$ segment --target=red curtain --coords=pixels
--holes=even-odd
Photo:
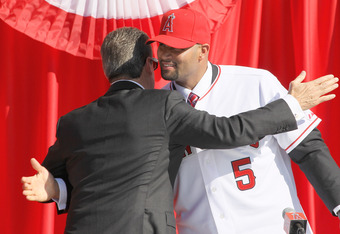
[[[34,174],[28,159],[35,157],[41,162],[54,139],[56,122],[60,116],[95,99],[107,90],[108,84],[103,74],[100,61],[77,57],[32,39],[0,20],[0,77],[1,81],[0,102],[0,164],[0,201],[1,205],[0,226],[0,233],[45,233],[63,233],[66,215],[56,215],[54,204],[42,204],[26,201],[22,193],[20,177]],[[226,19],[212,36],[210,59],[215,64],[232,64],[263,68],[272,72],[288,88],[289,82],[299,74],[302,69],[306,70],[308,80],[327,74],[340,75],[340,3],[336,0],[239,0]],[[298,191],[301,202],[315,234],[339,233],[339,220],[331,215],[299,169],[293,162],[293,167]],[[340,138],[340,125],[336,115],[340,114],[340,97],[317,107],[312,110],[324,121],[318,126],[336,162],[340,165],[340,149],[337,145]],[[165,84],[157,71],[156,88],[161,88]],[[340,90],[334,92],[340,96]]]

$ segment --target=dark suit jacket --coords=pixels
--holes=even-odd
[[[202,148],[229,148],[254,143],[266,135],[296,129],[296,122],[287,105],[283,100],[279,100],[260,109],[228,118],[217,118],[201,111],[196,110],[184,102],[182,95],[175,91],[157,90],[144,90],[132,82],[120,81],[111,86],[107,93],[99,99],[60,118],[57,130],[57,141],[51,146],[43,164],[55,177],[60,177],[69,182],[71,192],[65,233],[97,234],[112,233],[122,234],[151,233],[175,233],[175,221],[173,211],[173,196],[171,182],[175,177],[167,173],[169,163],[179,165],[185,145],[190,145]],[[170,150],[181,152],[170,158]]]
[[[317,193],[320,197],[331,213],[334,215],[333,209],[340,204],[340,171],[339,167],[335,161],[332,157],[327,146],[324,142],[318,129],[314,129],[296,148],[289,153],[290,158],[297,164],[304,173],[306,177],[314,188]]]

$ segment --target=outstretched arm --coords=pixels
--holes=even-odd
[[[30,162],[31,162],[32,167],[38,172],[34,175],[29,177],[22,177],[21,181],[23,184],[22,189],[23,187],[23,195],[27,197],[25,198],[30,201],[46,202],[52,199],[56,199],[55,200],[59,199],[59,187],[52,174],[35,159],[33,157]]]

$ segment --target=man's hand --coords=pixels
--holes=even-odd
[[[23,187],[23,195],[25,195],[27,200],[32,201],[45,202],[51,200],[52,198],[59,199],[59,187],[52,174],[35,159],[32,157],[31,162],[32,167],[37,171],[36,175],[29,177],[22,177],[21,181],[23,184],[22,189]]]
[[[311,108],[323,102],[328,101],[335,98],[335,94],[326,94],[334,90],[339,86],[337,82],[340,80],[332,75],[327,75],[308,82],[302,83],[306,76],[306,72],[302,71],[300,75],[294,80],[290,84],[288,93],[295,97],[298,101],[303,111]]]

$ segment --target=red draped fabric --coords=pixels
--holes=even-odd
[[[0,78],[1,82],[0,93],[0,208],[0,233],[11,234],[63,233],[66,215],[56,215],[54,204],[43,204],[26,201],[22,193],[20,178],[35,173],[28,162],[31,157],[35,157],[41,162],[55,138],[55,130],[57,119],[62,115],[95,99],[107,90],[108,84],[102,71],[101,62],[98,58],[98,45],[104,37],[93,37],[93,33],[104,34],[116,27],[132,25],[143,29],[151,36],[158,31],[160,16],[154,16],[146,23],[142,20],[125,22],[108,27],[98,32],[93,24],[98,25],[100,21],[89,23],[92,27],[87,36],[79,40],[74,48],[61,39],[53,45],[53,32],[32,36],[32,27],[29,32],[19,29],[13,19],[18,8],[7,17],[3,8],[7,1],[0,0]],[[210,15],[213,30],[210,57],[211,62],[222,64],[232,64],[263,68],[272,72],[288,89],[289,82],[299,74],[302,69],[306,70],[308,80],[330,73],[340,77],[340,3],[336,0],[259,0],[207,1],[195,1],[184,7],[193,7]],[[315,234],[335,234],[340,232],[338,219],[332,216],[296,165],[292,162],[299,196],[304,209]],[[337,99],[316,107],[312,110],[323,120],[319,126],[324,139],[337,163],[340,165],[340,149],[337,145],[340,138],[340,125],[336,115],[340,114],[340,91],[336,90]],[[50,19],[58,8],[45,9],[45,18]],[[158,70],[156,80],[156,89],[161,87],[166,83],[161,79]],[[65,13],[58,16],[79,20],[73,24],[81,21],[79,16]],[[33,12],[35,21],[40,20],[38,11],[25,12],[24,19]],[[20,1],[13,1],[8,10]],[[91,17],[82,21],[92,21]],[[26,2],[43,2],[34,0]]]

